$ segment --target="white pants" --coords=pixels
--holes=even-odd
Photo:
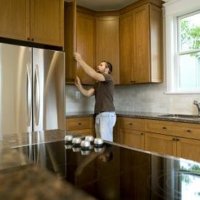
[[[103,112],[99,114],[96,117],[95,121],[95,125],[96,137],[99,137],[103,139],[103,140],[112,141],[113,141],[113,128],[116,122],[116,113],[114,112]]]

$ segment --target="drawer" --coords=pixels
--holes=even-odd
[[[70,131],[77,130],[88,129],[92,129],[93,127],[93,118],[91,117],[82,117],[80,118],[70,118],[66,119],[66,130]]]
[[[154,120],[146,120],[145,125],[145,130],[148,132],[160,133],[169,135],[182,137],[189,138],[200,139],[200,125],[196,124],[186,123],[177,122],[173,122]]]
[[[122,117],[120,118],[119,119],[119,128],[122,129],[128,129],[135,130],[144,131],[145,129],[145,121],[144,119],[130,118]]]

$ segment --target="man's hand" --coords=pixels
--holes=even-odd
[[[78,62],[80,62],[82,59],[81,55],[79,53],[75,52],[74,55],[75,60]]]
[[[75,84],[79,89],[81,85],[81,83],[80,78],[77,76],[76,75]]]

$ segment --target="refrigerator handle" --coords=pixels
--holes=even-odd
[[[26,100],[27,104],[27,115],[28,117],[27,124],[30,128],[31,124],[31,95],[32,97],[31,90],[31,76],[30,67],[28,63],[27,65],[27,82],[26,80],[27,84],[26,83],[27,87],[27,102]]]
[[[35,120],[35,124],[37,125],[39,124],[39,120],[40,106],[40,91],[39,76],[39,67],[37,64],[35,67],[35,78],[34,89],[35,87],[34,91],[34,95],[35,99],[34,97],[35,111],[35,116],[34,114]]]

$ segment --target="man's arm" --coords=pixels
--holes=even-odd
[[[76,60],[80,65],[85,72],[87,74],[94,79],[98,81],[105,81],[105,77],[101,74],[97,72],[84,61],[79,53],[74,53],[74,56]]]
[[[94,88],[90,88],[89,90],[84,89],[79,78],[80,77],[76,77],[76,79],[75,84],[81,93],[85,96],[89,97],[93,95],[95,91]]]

